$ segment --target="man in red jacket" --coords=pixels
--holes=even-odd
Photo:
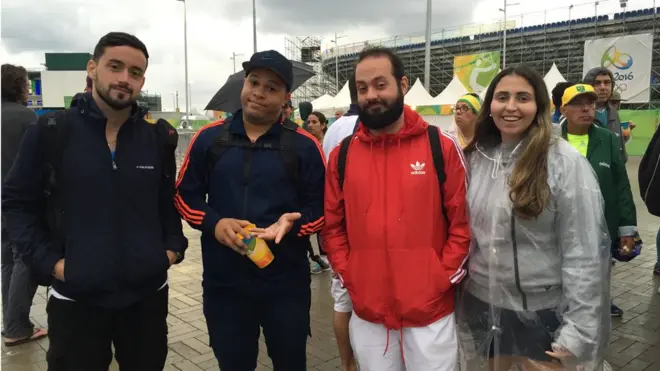
[[[457,343],[454,314],[454,287],[466,274],[464,266],[470,243],[466,198],[467,178],[462,152],[455,139],[439,132],[445,179],[441,184],[435,169],[430,141],[428,125],[417,113],[404,105],[403,97],[408,88],[402,61],[389,49],[379,47],[363,50],[354,71],[358,96],[360,126],[348,145],[342,183],[340,179],[340,145],[331,152],[326,178],[324,246],[332,266],[347,289],[352,300],[354,313],[350,322],[350,337],[359,367],[364,371],[396,370],[401,371],[453,371],[457,369]]]

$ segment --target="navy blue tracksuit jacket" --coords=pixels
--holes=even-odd
[[[227,147],[213,169],[209,169],[208,152],[222,125],[230,125],[230,133],[247,137],[243,124],[242,112],[238,111],[235,115],[223,122],[212,123],[200,129],[192,141],[177,180],[177,194],[175,199],[179,212],[192,227],[202,231],[203,277],[205,286],[238,288],[242,284],[258,282],[260,287],[276,290],[296,288],[309,290],[310,275],[306,249],[310,244],[309,236],[321,230],[324,224],[323,205],[325,162],[320,144],[308,133],[299,127],[293,146],[299,157],[299,185],[294,185],[277,150],[269,149],[251,149],[253,153],[249,162],[249,184],[243,184],[244,161],[247,149],[240,147]],[[300,212],[302,216],[279,245],[268,243],[276,259],[266,268],[260,269],[248,258],[219,243],[213,234],[215,226],[221,218],[232,218],[248,220],[260,227],[267,227],[277,221],[281,215],[290,212]],[[277,139],[283,129],[277,122],[270,130],[257,140],[261,141]]]
[[[54,280],[53,286],[58,293],[80,302],[112,309],[126,307],[157,291],[166,280],[169,263],[166,250],[183,253],[189,244],[183,234],[181,220],[173,204],[175,179],[165,174],[163,163],[163,149],[153,125],[143,119],[145,112],[134,105],[132,114],[118,132],[114,160],[108,147],[105,134],[106,120],[90,94],[78,94],[66,114],[67,139],[58,175],[58,186],[61,190],[64,246],[55,246],[44,220],[45,213],[44,182],[42,171],[45,162],[43,125],[30,125],[23,139],[15,162],[4,182],[2,204],[6,227],[12,240],[22,252],[31,257],[31,265],[43,275],[50,275],[57,261],[65,258],[64,282]]]

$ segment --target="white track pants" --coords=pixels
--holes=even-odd
[[[354,312],[349,324],[351,344],[355,354],[356,361],[361,371],[458,371],[458,349],[455,320],[453,313],[425,327],[405,328],[401,331],[395,330],[388,330],[382,325],[372,323],[362,320]]]

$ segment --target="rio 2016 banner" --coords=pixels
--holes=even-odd
[[[470,92],[479,94],[488,87],[490,83],[500,70],[500,51],[475,54],[458,56],[454,56],[454,73],[463,84],[466,89]]]
[[[649,103],[650,90],[653,34],[638,34],[633,35],[585,41],[583,75],[593,68],[601,66],[610,70],[614,76],[615,88],[628,103]]]

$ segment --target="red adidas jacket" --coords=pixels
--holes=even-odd
[[[389,329],[426,326],[454,312],[454,286],[467,274],[464,267],[468,255],[470,240],[466,197],[467,179],[464,156],[456,140],[445,134],[440,135],[445,166],[446,180],[441,191],[449,221],[448,227],[442,213],[440,189],[434,167],[427,131],[428,124],[415,112],[406,106],[404,113],[405,124],[397,134],[374,136],[362,125],[354,136],[348,151],[342,192],[338,183],[338,147],[332,151],[327,170],[325,192],[325,227],[322,234],[324,247],[333,268],[348,289],[356,314],[364,320],[385,325]]]

